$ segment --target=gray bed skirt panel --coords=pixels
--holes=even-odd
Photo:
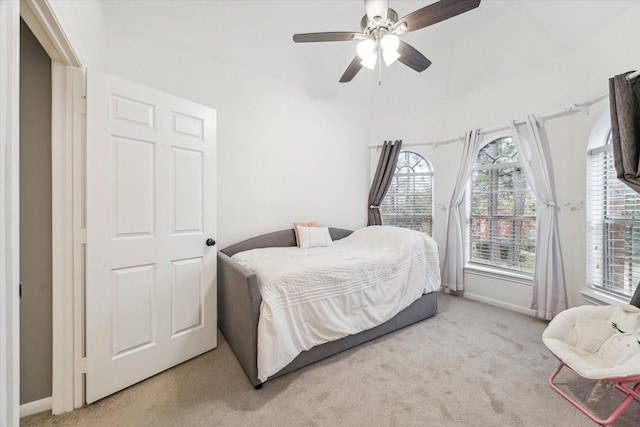
[[[261,383],[257,379],[257,332],[261,298],[256,276],[252,272],[222,253],[218,251],[218,279],[217,290],[218,312],[218,326],[251,381],[254,385]]]
[[[229,257],[236,253],[254,248],[295,246],[295,235],[292,229],[267,234],[243,241],[218,251],[218,284],[217,288],[218,312],[218,325],[253,386],[257,387],[261,385],[257,371],[257,331],[261,300],[256,275]],[[288,365],[268,379],[275,378],[396,330],[435,315],[437,307],[437,291],[424,295],[394,317],[381,325],[365,331],[317,346],[301,353]],[[337,240],[352,234],[349,230],[329,228],[332,239]]]

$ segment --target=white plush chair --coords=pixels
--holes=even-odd
[[[560,363],[549,379],[550,386],[595,422],[605,425],[611,424],[626,408],[633,400],[640,401],[640,308],[630,305],[595,306],[582,306],[568,309],[562,312],[551,321],[542,336],[544,344],[559,359]],[[627,395],[620,405],[616,408],[609,418],[603,420],[596,417],[582,405],[558,388],[553,381],[560,371],[565,365],[584,378],[614,382],[616,388]]]

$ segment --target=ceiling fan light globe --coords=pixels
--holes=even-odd
[[[386,34],[380,39],[380,44],[382,48],[385,52],[387,51],[391,51],[396,52],[399,46],[399,38],[397,35],[393,34]]]
[[[377,59],[377,53],[376,55],[373,51],[370,55],[365,58],[362,59],[361,64],[366,68],[371,69],[369,70],[374,70],[376,65]]]
[[[393,50],[384,50],[383,54],[383,58],[387,67],[394,63],[400,56],[400,55],[397,51]]]
[[[373,40],[369,39],[365,39],[357,44],[357,53],[360,58],[364,60],[369,57],[373,52],[374,54],[375,47],[375,43]]]

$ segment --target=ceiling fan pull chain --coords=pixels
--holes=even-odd
[[[378,42],[377,51],[378,49],[378,53],[377,57],[378,63],[379,76],[378,83],[380,87],[382,83],[382,71],[381,50],[380,45]]]

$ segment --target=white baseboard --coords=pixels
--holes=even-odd
[[[513,304],[474,294],[464,291],[463,297],[488,304],[524,314],[529,316],[536,317],[536,311],[532,309],[523,307]]]
[[[52,411],[52,397],[49,397],[34,401],[20,405],[20,418],[36,414],[41,412],[48,411]]]

